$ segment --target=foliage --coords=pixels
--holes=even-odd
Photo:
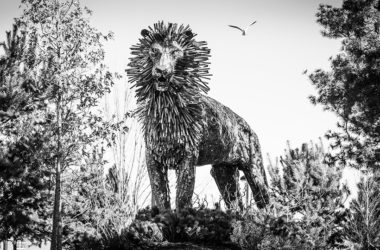
[[[91,235],[86,232],[76,232],[73,236],[73,240],[70,244],[65,246],[66,249],[75,250],[115,250],[144,249],[144,243],[138,244],[134,244],[123,232],[119,235],[112,235],[112,237],[103,238],[98,236],[98,237]]]
[[[110,73],[102,62],[104,58],[104,52],[102,42],[112,38],[112,34],[103,35],[90,25],[88,18],[91,14],[90,10],[81,7],[78,0],[56,1],[45,0],[39,1],[23,0],[21,6],[23,12],[20,18],[16,19],[17,28],[21,30],[21,36],[16,35],[16,30],[7,36],[7,43],[0,44],[6,51],[5,57],[0,59],[1,83],[0,90],[1,106],[0,118],[7,121],[1,125],[8,130],[2,136],[4,152],[13,152],[12,144],[17,145],[21,144],[27,148],[20,168],[27,173],[32,167],[40,172],[56,175],[53,183],[55,187],[53,222],[52,249],[60,249],[61,215],[61,173],[69,169],[86,164],[91,165],[91,153],[94,147],[102,151],[106,142],[110,143],[114,137],[114,130],[119,129],[118,124],[112,124],[103,120],[98,109],[99,101],[110,88],[118,75]],[[13,181],[19,183],[28,182],[18,178]],[[45,181],[45,176],[38,176]],[[26,214],[33,213],[29,210]]]
[[[348,191],[340,186],[341,171],[337,166],[326,164],[326,154],[321,146],[303,144],[301,149],[288,149],[285,156],[280,158],[281,167],[277,164],[270,163],[269,170],[272,183],[271,203],[266,210],[256,211],[248,211],[243,221],[235,223],[232,239],[242,247],[246,249],[324,249],[340,246],[343,242],[342,224],[345,218],[345,210],[343,205]]]
[[[20,240],[26,238],[37,243],[40,243],[47,238],[49,230],[48,216],[50,215],[49,202],[51,201],[49,173],[43,165],[41,158],[38,157],[42,142],[36,138],[25,139],[23,138],[14,144],[10,145],[7,151],[1,153],[6,157],[2,157],[2,162],[0,165],[0,187],[1,185],[0,196],[1,205],[0,214],[0,240],[16,239]]]
[[[149,187],[146,178],[146,170],[143,155],[143,146],[140,139],[136,134],[137,125],[135,120],[128,115],[133,105],[130,98],[131,92],[128,85],[118,80],[111,94],[106,96],[105,119],[116,126],[114,130],[115,139],[110,142],[111,146],[105,153],[99,149],[91,151],[91,158],[76,169],[72,169],[66,173],[63,193],[68,195],[63,195],[64,205],[64,244],[71,249],[80,249],[95,248],[95,245],[86,245],[91,242],[105,247],[116,242],[123,242],[123,232],[131,223],[143,201],[143,195],[150,195],[145,190]],[[108,167],[108,173],[104,175],[104,166]],[[110,162],[105,162],[105,154],[109,154],[107,158]]]
[[[238,215],[230,211],[224,212],[220,210],[203,208],[199,209],[187,208],[177,212],[169,210],[164,211],[160,211],[155,207],[152,209],[144,209],[139,212],[134,223],[132,223],[129,232],[135,240],[143,238],[151,240],[157,238],[161,239],[160,233],[155,230],[158,227],[161,231],[163,235],[163,239],[173,242],[175,242],[211,243],[217,245],[221,245],[231,240],[229,238],[232,231],[232,227],[231,224],[232,220],[239,218]],[[152,227],[152,223],[156,224],[157,226]]]
[[[341,52],[330,59],[331,65],[331,71],[316,70],[310,77],[311,81],[318,91],[318,95],[310,98],[314,104],[321,104],[324,108],[337,114],[341,120],[338,126],[341,130],[337,132],[330,132],[326,135],[335,140],[334,146],[340,150],[330,160],[372,172],[376,172],[379,164],[380,156],[379,146],[380,132],[380,115],[379,60],[380,42],[379,38],[380,16],[380,4],[378,0],[359,1],[351,0],[344,0],[341,7],[334,7],[327,5],[321,5],[317,14],[317,22],[323,26],[322,34],[327,37],[341,40],[342,46]],[[378,243],[376,234],[378,225],[378,197],[375,181],[371,178],[367,180],[362,180],[359,186],[358,198],[353,200],[350,204],[350,208],[345,226],[345,236],[358,249],[374,249]]]
[[[115,132],[115,140],[111,143],[112,155],[110,162],[114,163],[110,169],[109,169],[106,182],[113,194],[118,207],[123,207],[131,216],[123,218],[124,222],[120,221],[119,225],[115,225],[116,231],[120,232],[121,228],[125,228],[125,223],[130,223],[140,208],[145,206],[148,198],[150,189],[145,160],[145,147],[140,130],[139,124],[136,118],[131,115],[132,111],[135,107],[135,100],[133,97],[134,92],[130,88],[131,86],[124,81],[117,81],[110,94],[106,94],[105,116],[111,123],[120,124],[120,129]]]
[[[51,213],[50,205],[51,197],[50,191],[51,187],[50,173],[48,166],[53,160],[51,155],[45,152],[50,146],[49,135],[44,128],[43,124],[49,123],[50,114],[46,109],[41,89],[36,87],[36,77],[33,71],[35,64],[34,60],[36,45],[33,39],[28,38],[29,33],[22,29],[22,24],[16,20],[12,32],[7,32],[7,41],[1,44],[6,54],[0,60],[0,182],[1,186],[0,193],[0,240],[12,239],[19,240],[26,238],[37,244],[47,239],[49,228],[48,218]]]
[[[60,129],[60,139],[61,149],[57,152],[58,143],[50,150],[61,156],[64,163],[63,168],[74,165],[81,162],[83,156],[90,152],[93,144],[98,142],[100,138],[106,137],[107,130],[112,129],[111,125],[104,122],[96,109],[102,96],[109,91],[113,83],[114,74],[109,73],[103,63],[104,53],[102,42],[112,38],[112,34],[104,35],[89,25],[87,16],[91,14],[90,10],[81,7],[78,1],[30,1],[24,0],[22,6],[24,11],[20,20],[28,31],[31,37],[37,41],[35,60],[36,64],[33,69],[36,73],[39,87],[44,91],[44,100],[54,112],[51,124],[45,128],[53,131],[52,137],[57,141],[57,134]],[[57,121],[59,112],[62,124]]]
[[[344,164],[359,168],[363,167],[376,168],[380,159],[379,143],[380,135],[380,106],[379,69],[380,65],[378,60],[380,48],[379,32],[380,18],[380,6],[378,0],[359,1],[353,0],[344,0],[341,7],[334,7],[327,5],[320,5],[317,15],[317,22],[323,26],[322,34],[327,37],[340,39],[342,44],[341,52],[337,55],[330,58],[331,70],[327,71],[319,69],[309,76],[312,82],[318,91],[317,96],[312,96],[311,101],[315,104],[320,104],[327,110],[334,112],[341,120],[338,124],[340,131],[336,132],[330,132],[327,136],[336,140],[334,147],[338,147],[340,151],[335,160],[339,160]]]
[[[192,242],[192,243],[210,246],[231,246],[232,250],[237,247],[231,243],[229,238],[232,231],[232,222],[240,217],[236,214],[229,211],[225,213],[219,210],[211,209],[184,209],[179,213],[170,210],[160,211],[155,206],[151,209],[148,207],[139,211],[134,221],[120,232],[114,234],[110,237],[103,235],[94,236],[84,232],[83,234],[73,236],[75,239],[69,247],[69,249],[158,249],[163,248],[167,242],[175,242],[179,243]]]
[[[308,240],[309,236],[302,228],[302,224],[296,220],[290,220],[286,216],[286,214],[273,206],[268,209],[263,211],[253,211],[249,212],[243,216],[243,220],[233,222],[233,232],[230,239],[244,249],[311,249],[312,243]]]
[[[133,210],[130,209],[131,201],[122,202],[109,179],[110,174],[113,171],[111,167],[108,175],[104,177],[103,170],[102,154],[98,152],[94,152],[93,159],[91,164],[85,164],[78,169],[68,174],[68,181],[64,191],[70,195],[64,197],[65,202],[64,213],[65,211],[63,234],[65,240],[64,244],[71,249],[80,248],[86,248],[81,244],[87,244],[87,242],[82,242],[81,238],[96,239],[103,244],[106,242],[113,242],[116,238],[121,236],[123,229],[127,228],[132,221],[134,215]]]
[[[378,230],[380,227],[380,203],[379,180],[379,176],[369,176],[367,172],[358,184],[358,192],[357,197],[351,201],[349,209],[350,211],[345,227],[346,235],[346,239],[350,242],[360,246],[360,249],[370,250],[371,249],[380,249],[380,231]]]

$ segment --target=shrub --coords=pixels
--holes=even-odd
[[[350,202],[349,212],[346,223],[344,226],[345,232],[345,237],[347,241],[347,244],[357,245],[361,249],[369,250],[372,249],[380,249],[380,193],[379,189],[380,185],[379,171],[373,174],[367,172],[358,184],[358,192],[357,197]]]
[[[238,217],[238,215],[230,211],[225,212],[214,209],[198,209],[188,208],[177,212],[169,210],[158,212],[157,208],[149,209],[149,208],[141,211],[137,214],[136,219],[129,228],[129,232],[133,237],[135,239],[139,239],[155,241],[160,240],[158,241],[166,240],[172,242],[183,242],[204,243],[223,244],[230,241],[230,236],[232,232],[232,221]],[[157,231],[161,229],[162,235]]]
[[[347,190],[340,185],[341,169],[327,161],[327,155],[324,151],[322,146],[303,144],[301,149],[293,149],[289,147],[285,156],[280,158],[281,166],[270,164],[269,169],[272,183],[271,190],[271,205],[264,210],[249,212],[244,216],[244,221],[238,221],[233,224],[234,228],[231,240],[244,249],[325,249],[343,246],[344,237],[343,223],[347,214],[343,205],[347,196]]]

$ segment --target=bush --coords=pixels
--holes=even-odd
[[[247,249],[254,250],[258,249],[262,250],[277,249],[325,249],[326,245],[324,241],[316,242],[312,235],[313,233],[307,230],[307,223],[304,221],[296,221],[286,217],[285,215],[278,215],[272,210],[268,210],[266,211],[259,211],[245,215],[243,220],[235,221],[233,224],[233,232],[231,236],[231,241],[243,249]],[[314,227],[314,233],[318,233],[318,227]]]
[[[141,211],[137,214],[136,219],[129,228],[129,232],[134,239],[156,241],[154,242],[166,240],[172,242],[212,243],[216,245],[230,242],[230,236],[232,232],[232,221],[238,217],[238,215],[230,211],[225,212],[214,209],[196,209],[190,208],[184,209],[177,213],[177,212],[169,210],[158,212],[157,208],[149,209],[149,208]]]
[[[230,237],[232,233],[234,220],[241,219],[236,213],[229,211],[225,212],[215,209],[194,209],[192,208],[184,209],[179,212],[170,210],[160,211],[154,206],[151,210],[149,207],[139,211],[135,219],[128,228],[123,229],[120,234],[113,232],[112,235],[102,235],[94,236],[94,234],[81,233],[77,233],[71,237],[70,245],[66,245],[68,249],[79,250],[98,250],[102,249],[106,250],[131,249],[165,249],[171,245],[167,242],[178,243],[192,243],[211,246],[227,246],[227,249],[233,249],[237,246],[231,243]],[[175,245],[172,247],[179,247]]]
[[[76,233],[72,236],[73,240],[71,240],[69,244],[65,246],[65,249],[76,250],[120,250],[145,249],[143,244],[137,244],[131,239],[129,235],[128,230],[123,230],[120,235],[115,232],[111,235],[100,235],[96,236],[86,233],[80,232],[82,233]]]
[[[323,149],[323,145],[303,144],[301,149],[293,149],[289,146],[286,151],[286,155],[280,158],[280,164],[270,164],[268,168],[271,179],[271,204],[264,210],[249,212],[244,216],[244,220],[235,222],[231,240],[244,249],[328,249],[341,247],[344,243],[343,223],[346,219],[347,213],[343,205],[347,197],[348,191],[340,184],[341,176],[341,168],[328,161],[328,156]]]

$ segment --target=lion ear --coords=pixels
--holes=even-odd
[[[146,37],[150,35],[150,32],[146,29],[142,29],[141,31],[141,35],[144,37]]]
[[[194,35],[192,31],[191,30],[187,30],[185,33],[186,36],[191,39],[192,37],[193,39]]]
[[[201,43],[194,41],[193,40],[192,44],[194,47],[199,48],[201,47]]]

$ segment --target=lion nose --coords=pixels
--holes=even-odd
[[[164,76],[165,78],[168,74],[169,73],[167,69],[163,69],[157,68],[155,70],[157,75]]]

